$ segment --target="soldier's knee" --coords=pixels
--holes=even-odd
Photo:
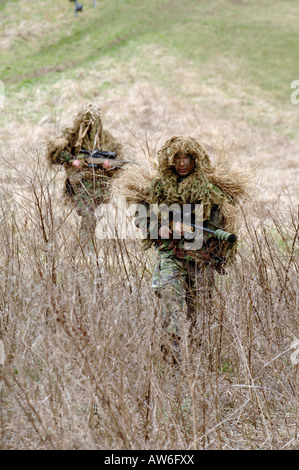
[[[181,299],[181,294],[178,288],[177,288],[173,285],[166,285],[159,289],[159,297],[166,299],[173,299],[176,301],[180,299]]]

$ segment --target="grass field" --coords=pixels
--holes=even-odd
[[[160,1],[141,2],[131,1],[121,2],[113,1],[100,1],[96,9],[92,8],[92,2],[84,2],[84,12],[75,19],[72,14],[73,3],[65,1],[49,2],[37,1],[33,12],[31,2],[3,2],[1,14],[3,33],[0,75],[9,83],[15,83],[17,87],[36,81],[57,80],[57,70],[68,70],[74,75],[78,66],[89,67],[96,65],[100,57],[107,55],[122,62],[142,45],[157,44],[183,63],[190,60],[203,78],[217,84],[218,74],[225,82],[235,81],[246,89],[258,88],[283,101],[288,100],[290,83],[297,74],[297,20],[299,8],[294,2],[245,2],[223,1],[211,2],[191,0],[178,2]],[[145,57],[141,64],[149,61],[151,57]]]
[[[0,78],[5,88],[5,105],[0,107],[1,201],[0,335],[6,352],[1,369],[1,449],[298,449],[298,370],[292,345],[298,338],[298,190],[299,182],[298,151],[299,105],[291,104],[291,83],[298,78],[298,26],[299,4],[293,1],[244,0],[102,1],[81,0],[83,11],[74,17],[74,3],[66,0],[2,1],[0,5]],[[150,148],[160,147],[170,135],[191,134],[201,141],[212,156],[235,154],[242,164],[254,167],[257,175],[255,201],[244,206],[240,233],[242,238],[237,261],[226,277],[217,277],[213,315],[203,314],[200,330],[203,340],[200,350],[195,350],[185,336],[181,366],[174,368],[163,360],[161,352],[160,305],[149,286],[156,253],[141,253],[137,246],[120,241],[94,246],[93,256],[88,256],[77,237],[77,218],[61,200],[64,173],[49,171],[43,157],[45,142],[71,123],[76,112],[89,101],[102,107],[104,126],[136,154],[149,143]]]

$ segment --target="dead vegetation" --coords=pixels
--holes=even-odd
[[[137,242],[127,243],[123,240],[94,240],[94,247],[87,252],[78,235],[78,221],[69,207],[60,204],[54,175],[45,170],[42,159],[33,156],[30,172],[18,174],[23,184],[17,195],[14,186],[9,183],[1,186],[1,240],[0,255],[2,269],[0,275],[1,337],[5,350],[5,361],[1,366],[1,447],[8,449],[298,449],[298,363],[291,361],[292,343],[298,336],[298,214],[290,199],[287,211],[274,207],[256,211],[255,218],[244,217],[242,224],[242,240],[236,265],[230,269],[229,276],[217,277],[212,316],[204,309],[198,328],[201,345],[191,344],[187,335],[183,339],[182,361],[175,366],[163,358],[161,348],[160,306],[150,287],[151,275],[155,254],[140,252]]]
[[[124,63],[106,56],[100,57],[90,70],[76,68],[73,76],[64,70],[54,83],[39,84],[10,93],[1,117],[0,250],[0,309],[1,437],[1,449],[298,449],[298,371],[296,341],[299,337],[298,310],[298,139],[291,137],[297,127],[297,109],[271,103],[259,96],[250,96],[234,82],[227,83],[213,70],[213,83],[208,85],[187,61],[181,64],[158,44],[141,45]],[[199,139],[212,157],[236,152],[240,162],[254,166],[259,176],[256,186],[256,202],[243,208],[238,259],[227,276],[217,278],[212,317],[203,312],[199,326],[201,345],[195,348],[185,336],[181,363],[175,367],[163,359],[161,349],[160,306],[150,287],[155,252],[140,252],[137,242],[97,240],[87,251],[78,235],[79,222],[70,206],[65,206],[61,199],[64,172],[50,173],[46,168],[43,144],[71,123],[75,114],[86,102],[93,102],[103,109],[103,125],[142,160],[144,147],[148,139],[152,141],[154,154],[170,136],[180,134],[191,135]],[[0,42],[5,50],[19,41],[37,39],[43,32],[26,20],[17,31],[7,26]],[[140,67],[140,57],[148,57],[148,63],[162,78],[153,80],[149,69]]]

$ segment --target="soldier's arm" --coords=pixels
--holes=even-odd
[[[135,225],[142,230],[144,237],[148,239],[156,240],[163,239],[167,239],[171,238],[172,231],[168,225],[161,225],[161,222],[157,216],[149,211],[149,204],[145,204],[147,211],[137,211],[135,218]]]
[[[67,141],[62,138],[58,138],[60,139],[53,140],[48,143],[46,154],[46,157],[50,165],[64,165],[69,163],[74,158],[71,154],[67,149]]]
[[[56,148],[52,150],[52,149],[49,150],[47,156],[48,161],[53,165],[61,165],[66,166],[73,165],[78,167],[79,169],[80,163],[80,161],[82,166],[83,162],[83,161],[74,156],[71,151],[67,150],[64,148],[59,148],[59,146],[56,147]]]

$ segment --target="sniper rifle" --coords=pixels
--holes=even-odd
[[[206,227],[193,224],[186,224],[182,223],[182,229],[186,232],[192,233],[196,230],[201,230],[204,232],[210,233],[211,234],[216,238],[220,240],[230,242],[228,243],[234,244],[237,240],[237,239],[236,235],[225,231],[221,229],[214,230],[207,228]]]
[[[113,161],[113,167],[110,169],[119,168],[126,164],[138,164],[138,162],[129,160],[121,160],[117,159],[117,151],[112,152],[99,150],[89,151],[91,150],[80,149],[79,157],[84,154],[84,159],[87,163],[89,167],[94,168],[98,168],[99,165],[104,163],[105,160],[111,160],[111,164]]]
[[[180,224],[183,231],[184,232],[188,234],[191,234],[195,232],[195,230],[198,230],[209,233],[216,239],[229,242],[230,244],[234,244],[237,240],[237,236],[235,234],[231,233],[230,233],[219,228],[215,230],[210,229],[206,227],[197,225],[191,222],[184,222]],[[173,214],[170,210],[169,214],[171,217],[172,221],[175,215],[179,211],[174,211]],[[185,217],[190,217],[190,213],[186,212],[184,213]],[[181,210],[179,212],[181,215]]]

